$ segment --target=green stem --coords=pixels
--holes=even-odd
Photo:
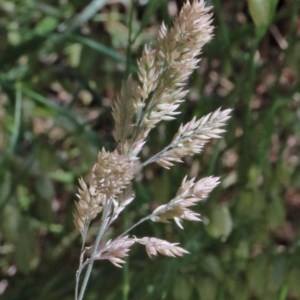
[[[92,18],[106,3],[108,1],[104,0],[94,0],[89,3],[81,12],[70,21],[69,22],[65,22],[59,25],[58,29],[61,31],[68,32],[72,31],[79,27],[82,23],[86,22]]]
[[[254,60],[256,51],[258,47],[259,41],[260,40],[256,39],[253,46],[248,58],[247,65],[247,81],[243,88],[244,101],[242,105],[244,113],[243,122],[243,130],[244,132],[241,141],[241,151],[239,167],[238,173],[239,175],[239,181],[241,185],[245,184],[247,181],[249,167],[248,165],[251,160],[251,145],[249,145],[249,138],[251,129],[253,125],[252,122],[252,109],[250,103],[253,92],[255,79],[255,74],[257,69]]]
[[[107,200],[109,201],[107,205],[105,205],[105,208],[103,212],[101,225],[100,225],[96,240],[93,246],[93,251],[91,257],[92,259],[89,260],[89,262],[82,285],[81,286],[80,293],[78,298],[74,298],[77,300],[82,300],[85,294],[86,288],[90,277],[94,262],[94,259],[93,259],[96,254],[98,250],[99,245],[106,230],[109,222],[109,218],[108,217],[110,213],[112,205],[112,200]],[[79,277],[82,270],[82,262],[81,264],[77,272]]]
[[[130,290],[130,286],[129,267],[129,256],[128,258],[127,256],[126,261],[122,270],[122,282],[123,280],[122,287],[122,295],[123,300],[128,300],[128,298]],[[128,228],[129,224],[128,222],[128,218],[125,209],[123,218],[124,222],[123,228]]]
[[[79,262],[79,267],[76,273],[76,278],[75,295],[75,299],[77,300],[78,298],[78,293],[80,277],[81,273],[85,266],[83,263],[84,256],[85,252],[85,244],[88,230],[90,222],[91,221],[87,221],[85,224],[82,236],[82,244],[80,257]]]
[[[171,144],[167,146],[162,150],[155,154],[147,160],[141,164],[141,168],[143,168],[151,163],[155,162],[159,159],[161,155],[167,151],[168,151],[174,148],[172,145],[173,144]]]
[[[123,284],[122,288],[123,300],[128,300],[128,297],[130,289],[129,271],[128,262],[128,258],[127,258],[123,268]]]
[[[19,138],[20,133],[21,121],[22,109],[21,105],[22,97],[22,92],[21,83],[16,85],[16,101],[14,119],[14,127],[8,153],[11,155],[12,155],[16,148],[17,142]]]
[[[146,221],[150,219],[152,215],[152,214],[149,215],[141,219],[136,223],[133,225],[119,236],[118,238],[119,238],[126,235],[128,233],[136,227]]]

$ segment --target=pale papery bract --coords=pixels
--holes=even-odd
[[[117,239],[107,241],[104,247],[97,252],[93,258],[95,260],[108,260],[113,264],[118,267],[122,267],[122,263],[123,265],[125,262],[124,258],[125,259],[129,252],[131,247],[136,241],[134,238],[130,238],[129,236],[122,236],[124,237],[115,238]]]
[[[177,192],[176,196],[166,204],[161,205],[156,208],[152,213],[150,219],[154,222],[162,222],[166,223],[173,219],[180,228],[183,229],[181,222],[182,220],[195,221],[201,221],[200,214],[188,208],[195,205],[199,202],[205,199],[208,195],[219,183],[219,178],[210,176],[199,180],[195,182],[195,177],[189,180],[185,177],[183,180],[181,185]]]
[[[210,8],[206,7],[204,1],[196,1],[191,4],[187,2],[183,6],[177,19],[175,19],[173,27],[169,31],[163,23],[159,31],[157,44],[155,48],[146,46],[138,63],[138,81],[134,82],[131,77],[125,83],[126,87],[113,105],[113,116],[116,124],[114,134],[116,141],[121,144],[120,149],[131,150],[121,145],[129,142],[131,148],[134,148],[137,156],[142,147],[136,147],[136,144],[144,143],[151,129],[155,127],[159,122],[173,120],[180,113],[177,109],[189,90],[185,89],[186,81],[197,66],[199,60],[198,56],[201,52],[202,46],[211,39],[213,30]],[[135,118],[132,109],[132,107],[135,108]],[[119,126],[125,124],[128,128]],[[124,115],[125,111],[130,113]]]
[[[189,252],[181,247],[177,246],[179,244],[177,243],[171,243],[161,239],[150,237],[143,237],[145,238],[136,239],[136,242],[145,246],[146,250],[147,253],[150,258],[159,254],[172,257],[181,256],[185,254],[190,253]]]

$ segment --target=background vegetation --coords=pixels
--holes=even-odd
[[[198,210],[205,216],[204,224],[186,224],[183,232],[173,225],[147,224],[137,229],[135,233],[167,237],[171,241],[178,241],[192,253],[180,259],[159,258],[149,261],[142,248],[135,248],[125,268],[120,271],[107,262],[97,263],[89,287],[88,299],[162,299],[187,300],[300,299],[300,174],[299,170],[300,100],[300,6],[300,1],[284,0],[214,1],[208,1],[213,7],[216,28],[214,40],[205,47],[201,64],[189,82],[191,92],[182,108],[184,113],[177,120],[161,126],[151,136],[146,150],[154,153],[169,141],[180,123],[209,112],[219,107],[235,109],[224,140],[209,145],[201,156],[189,160],[166,173],[156,166],[149,166],[140,181],[136,183],[137,199],[113,230],[118,232],[157,205],[173,196],[185,172],[204,176],[212,174],[222,176],[223,183]],[[0,297],[7,300],[46,299],[72,299],[75,275],[80,249],[80,240],[72,221],[77,178],[87,173],[101,147],[113,148],[110,106],[120,88],[121,81],[130,71],[134,73],[136,61],[145,42],[155,43],[156,32],[162,20],[169,24],[181,5],[181,1],[154,0],[136,1],[2,0],[0,4],[0,282]]]

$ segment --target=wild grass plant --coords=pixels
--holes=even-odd
[[[147,221],[167,223],[173,220],[183,230],[182,220],[201,221],[200,214],[189,208],[206,199],[212,189],[219,184],[219,178],[212,176],[200,179],[184,177],[175,197],[165,204],[158,206],[148,215],[142,218],[116,237],[108,237],[107,233],[112,225],[132,201],[137,201],[132,186],[133,179],[150,163],[156,163],[169,170],[175,163],[180,163],[185,157],[200,153],[207,142],[214,138],[220,138],[220,134],[224,132],[223,128],[229,118],[231,110],[227,109],[223,110],[219,109],[199,119],[193,118],[190,122],[181,125],[169,145],[143,162],[140,156],[150,131],[155,128],[158,123],[175,119],[180,112],[178,108],[188,91],[185,87],[187,79],[198,65],[202,47],[212,38],[213,31],[211,9],[206,7],[203,0],[185,3],[170,30],[164,24],[160,27],[156,45],[152,47],[146,46],[138,63],[138,77],[136,81],[131,76],[123,83],[121,93],[113,105],[112,112],[115,124],[114,137],[117,146],[115,150],[110,152],[103,149],[99,151],[97,161],[93,166],[87,181],[81,178],[77,196],[76,208],[74,214],[74,222],[82,237],[82,245],[79,266],[76,275],[75,300],[83,300],[93,265],[96,260],[108,260],[117,267],[121,267],[132,246],[138,244],[145,246],[147,254],[150,258],[159,254],[173,257],[185,255],[188,251],[174,243],[156,237],[148,236],[139,237],[134,235],[132,231],[139,225]],[[86,247],[91,221],[97,218],[101,218],[98,231],[93,241]],[[84,279],[81,283],[80,278],[83,271],[85,271]]]
[[[132,225],[175,196],[186,173],[189,179],[216,175],[222,178],[220,184],[210,193],[209,200],[190,208],[202,215],[203,223],[182,221],[183,231],[171,219],[166,225],[149,220],[133,229],[129,236],[160,238],[187,250],[192,254],[175,259],[161,256],[149,261],[143,245],[133,244],[122,268],[114,268],[109,260],[95,261],[84,299],[127,300],[153,299],[176,300],[260,300],[296,300],[300,298],[299,195],[299,89],[299,51],[300,39],[299,28],[300,2],[285,0],[245,1],[225,0],[207,1],[213,12],[214,38],[202,48],[201,62],[187,81],[188,92],[180,106],[180,113],[170,122],[160,122],[148,135],[142,151],[138,155],[141,164],[168,145],[181,125],[217,110],[219,106],[234,108],[231,120],[222,139],[215,140],[205,146],[200,155],[184,157],[184,162],[166,169],[155,163],[149,164],[136,173],[132,185],[135,197],[107,231],[103,242],[112,241]],[[168,0],[119,1],[101,0],[82,1],[60,0],[0,0],[0,298],[4,300],[61,299],[74,300],[74,280],[81,244],[80,233],[73,223],[74,191],[80,177],[89,183],[88,173],[95,164],[99,148],[113,154],[116,144],[112,136],[114,125],[111,110],[116,98],[115,93],[121,90],[121,81],[131,72],[133,80],[138,80],[136,60],[147,42],[154,50],[162,20],[171,29],[171,22],[183,5],[182,1]],[[91,245],[101,221],[101,213],[90,224],[86,245],[85,259],[91,257]],[[81,274],[81,281],[85,275],[86,267]]]

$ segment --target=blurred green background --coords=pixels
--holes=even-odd
[[[190,92],[177,120],[159,126],[151,135],[143,156],[156,152],[169,142],[180,124],[189,120],[195,115],[199,117],[219,107],[235,109],[223,139],[209,144],[201,155],[191,158],[167,172],[154,165],[150,165],[135,185],[137,196],[135,201],[112,229],[112,236],[174,195],[185,173],[202,177],[213,174],[222,177],[222,183],[198,209],[204,216],[205,223],[185,223],[183,232],[173,224],[146,224],[133,231],[138,236],[153,236],[179,242],[192,254],[176,259],[161,257],[149,260],[141,246],[134,248],[126,265],[121,271],[107,262],[96,263],[86,299],[102,299],[247,300],[295,300],[300,298],[300,174],[299,170],[300,100],[300,1],[284,0],[245,1],[215,0],[206,2],[213,5],[215,37],[204,49],[201,64],[189,81]],[[135,72],[136,61],[145,43],[155,44],[156,33],[162,21],[170,25],[183,1],[146,0],[142,1],[16,0],[0,0],[0,298],[4,300],[49,299],[73,299],[74,282],[80,250],[80,238],[74,227],[72,217],[78,176],[86,176],[100,148],[113,149],[111,106],[119,90],[122,80],[130,72]]]

